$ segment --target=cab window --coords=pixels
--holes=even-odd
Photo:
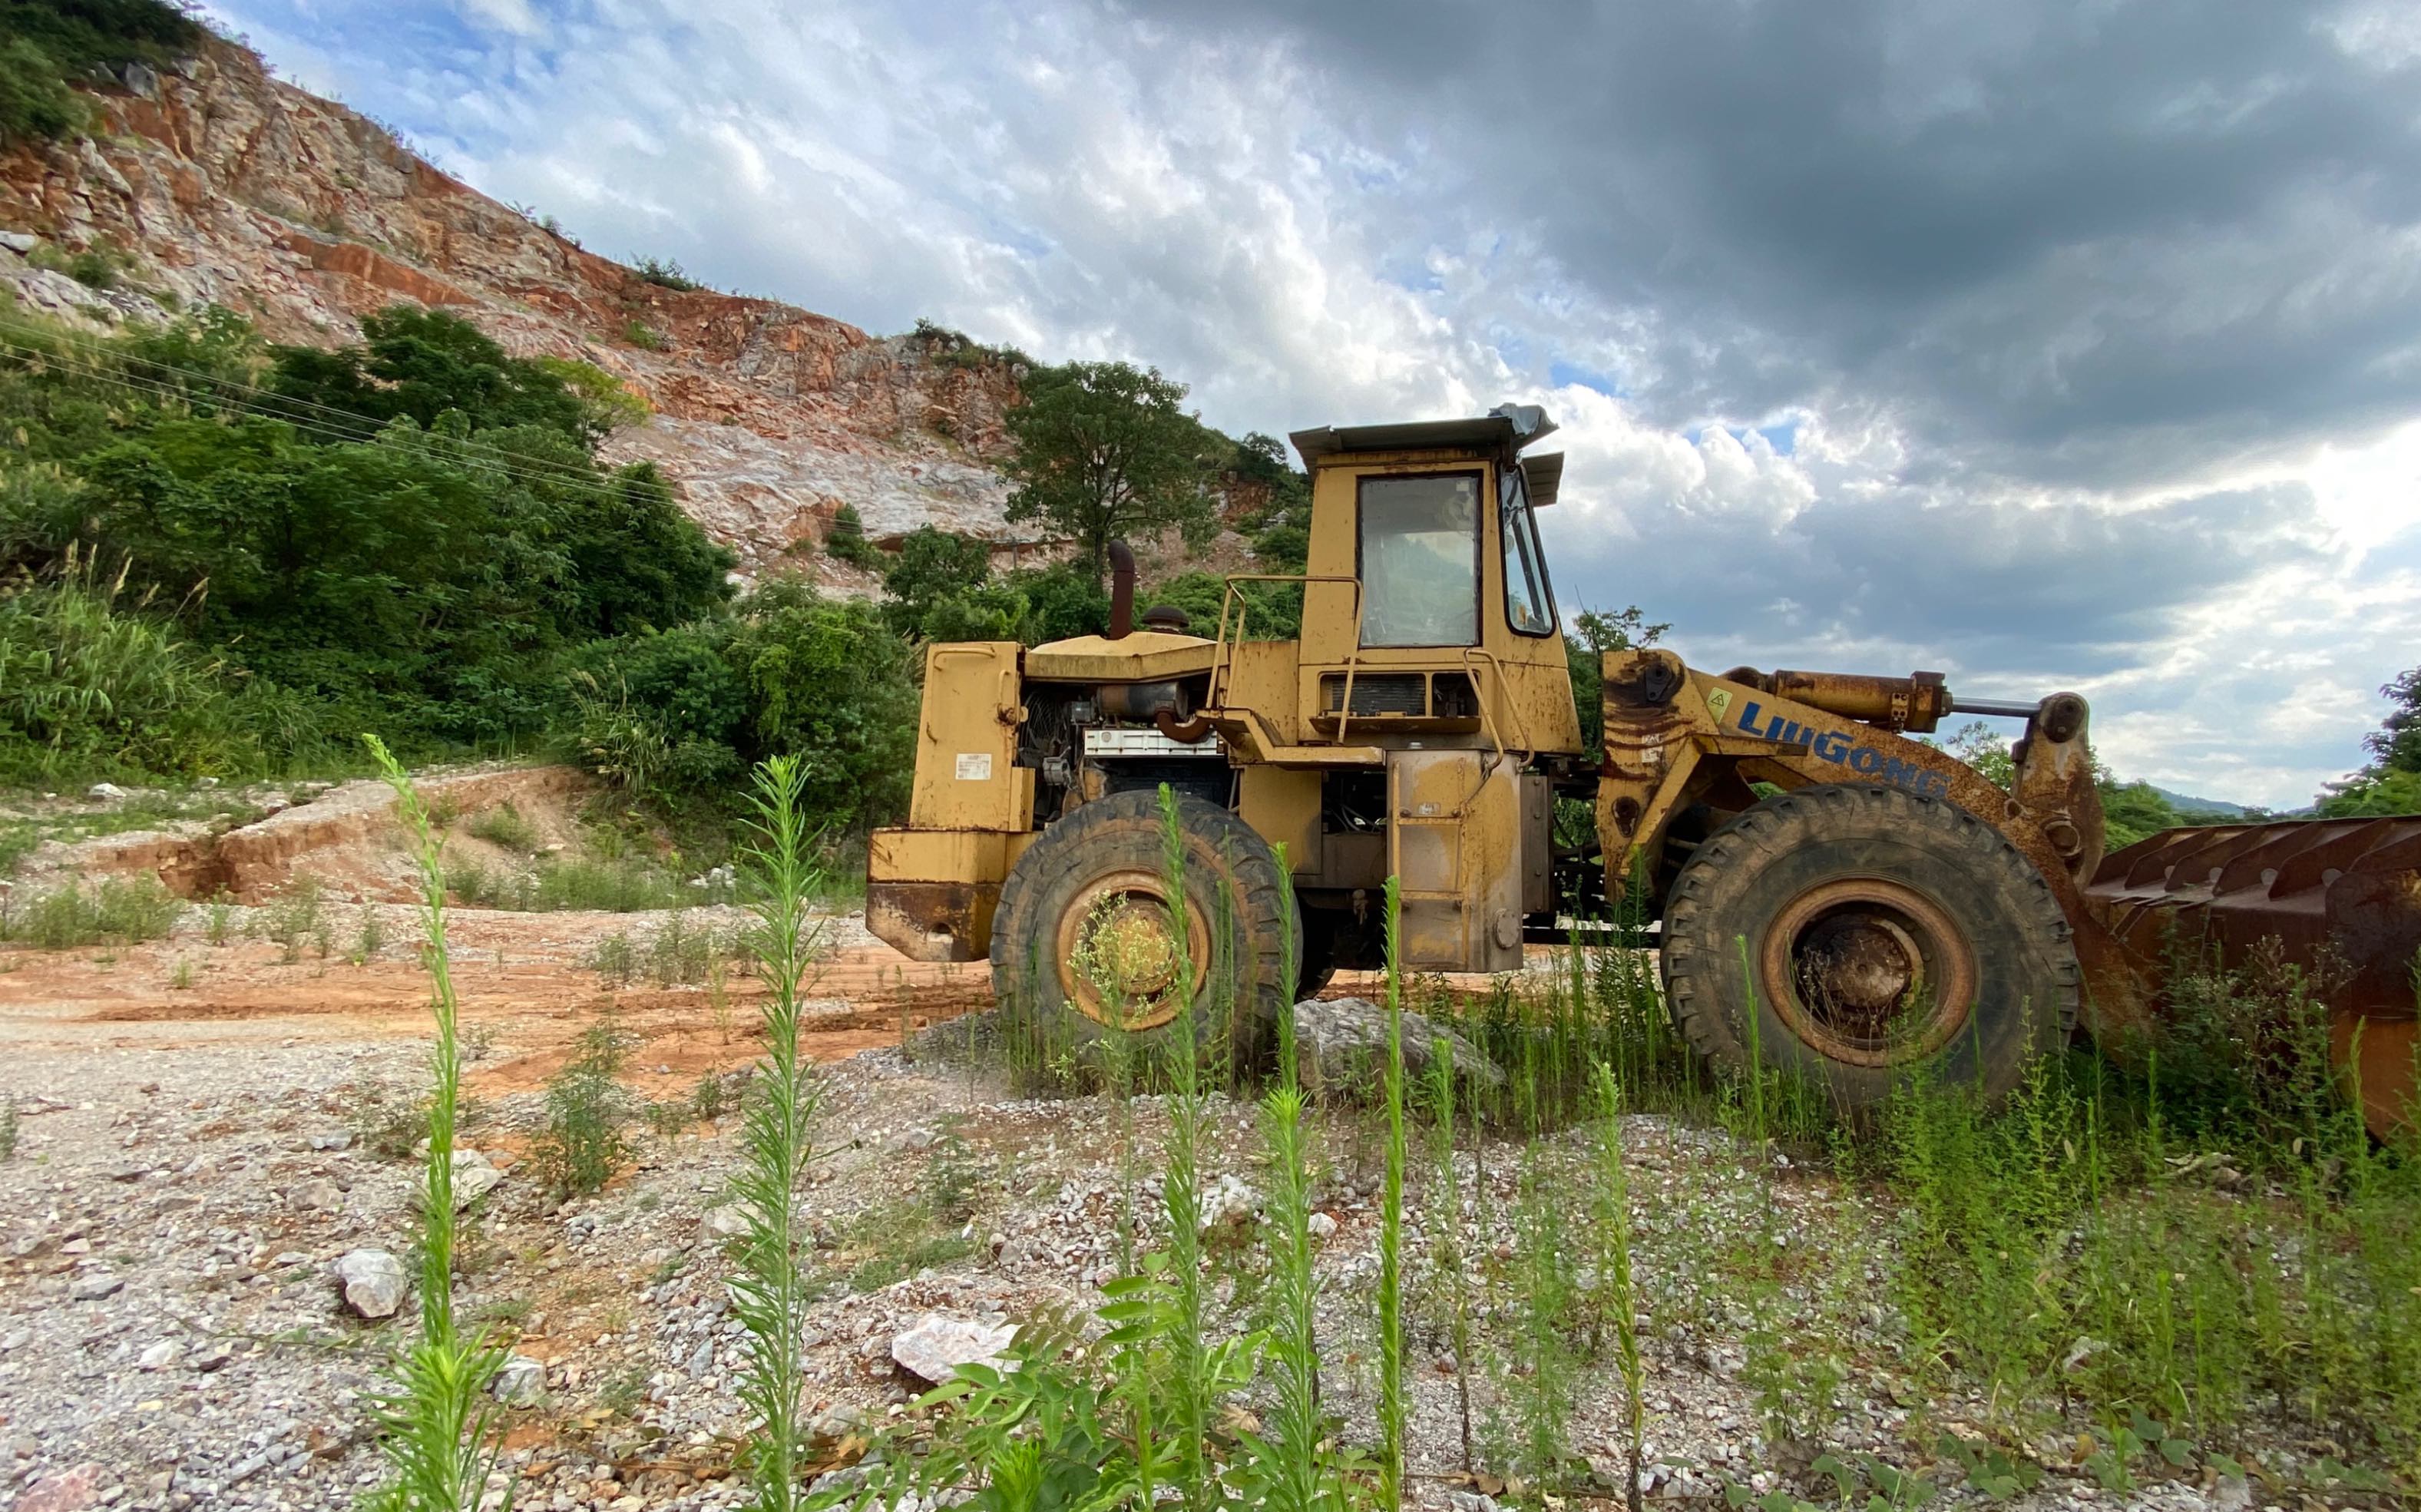
[[[1480,476],[1476,472],[1442,475],[1363,477],[1358,486],[1358,558],[1364,596],[1361,644],[1366,647],[1467,646],[1478,643]]]
[[[1527,495],[1525,475],[1517,465],[1502,468],[1500,487],[1500,534],[1503,541],[1506,610],[1510,628],[1518,633],[1534,636],[1550,635],[1555,629],[1554,607]]]

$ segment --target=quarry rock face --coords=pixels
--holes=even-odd
[[[877,539],[929,522],[1006,542],[1017,537],[1001,520],[1009,490],[992,468],[1007,448],[1001,415],[1017,399],[1019,369],[943,351],[914,335],[883,338],[779,302],[665,287],[579,245],[422,162],[365,117],[272,78],[249,51],[214,39],[173,70],[143,70],[87,95],[98,116],[89,140],[20,147],[0,154],[0,282],[27,308],[99,331],[208,303],[242,311],[272,340],[332,347],[357,338],[361,316],[402,301],[464,315],[516,354],[580,359],[611,372],[648,401],[655,417],[613,438],[607,461],[655,460],[706,531],[739,552],[747,573],[795,568],[830,588],[866,592],[873,580],[821,555],[822,535],[842,503],[855,507]],[[120,263],[111,288],[96,289],[42,262],[98,249]]]

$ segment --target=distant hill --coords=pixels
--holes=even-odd
[[[2152,785],[2152,790],[2181,813],[2203,813],[2223,815],[2231,818],[2242,818],[2250,812],[2248,805],[2191,795]]]

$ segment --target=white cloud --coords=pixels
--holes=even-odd
[[[1544,400],[1565,426],[1566,500],[1545,522],[1565,603],[1642,604],[1695,661],[1942,669],[1992,695],[2081,687],[2116,767],[2211,795],[2292,806],[2350,767],[2421,626],[2421,425],[2392,429],[2400,381],[2362,386],[2312,353],[2359,337],[2373,367],[2413,359],[2363,323],[2421,289],[2421,248],[2366,184],[2292,176],[2291,194],[2191,201],[2210,224],[2146,223],[2108,182],[2065,205],[2040,155],[2094,144],[2035,129],[1996,92],[2005,60],[2035,53],[2069,68],[2075,37],[1988,6],[1985,26],[1903,13],[1879,31],[1880,114],[1842,113],[1851,140],[1810,143],[1806,176],[1725,177],[1721,111],[1633,139],[1622,115],[1526,125],[1589,60],[1541,55],[1539,88],[1470,97],[1420,72],[1418,15],[1359,44],[1361,64],[1251,21],[1164,25],[1103,5],[641,0],[462,0],[418,8],[348,0],[221,0],[220,12],[432,148],[444,166],[502,199],[539,206],[600,251],[678,258],[695,275],[884,330],[926,316],[1050,358],[1132,357],[1190,383],[1208,419],[1233,431],[1476,411],[1506,398]],[[1850,215],[1940,214],[1949,261],[1892,279],[1844,260],[1895,251],[1882,226],[1798,255],[1772,200],[1826,214],[1823,182],[1902,151],[1913,165]],[[2271,117],[2311,103],[2310,81],[2213,68],[2214,85],[2174,80],[2124,123],[2130,147],[2251,132],[2277,163]],[[2074,224],[2029,233],[2032,257],[2005,256],[1958,222],[1941,148],[2005,129],[2026,192]],[[2397,7],[2354,6],[2331,35],[2382,81],[2410,73],[2411,28]],[[1702,44],[1661,55],[1662,99],[1742,87],[1747,66]],[[1827,55],[1788,58],[1787,128],[1821,120]],[[2312,366],[2257,381],[2278,351]]]

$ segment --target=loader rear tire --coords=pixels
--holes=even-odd
[[[2066,1043],[2078,1009],[2081,975],[2066,919],[2040,873],[1998,832],[1960,807],[1888,787],[1818,784],[1750,807],[1707,838],[1678,874],[1665,904],[1662,962],[1673,1019],[1694,1049],[1719,1064],[1745,1068],[1753,1040],[1767,1069],[1802,1076],[1827,1089],[1837,1107],[1856,1117],[1877,1110],[1913,1072],[2000,1098],[2016,1086],[2033,1059]]]
[[[1184,1015],[1164,857],[1164,820],[1157,792],[1136,790],[1093,800],[1054,823],[1021,855],[1004,884],[991,948],[996,996],[1012,1021],[1052,1044],[1091,1056],[1115,1036],[1166,1042]],[[1207,1057],[1228,1056],[1240,1068],[1256,1066],[1268,1027],[1293,999],[1281,969],[1286,933],[1301,923],[1284,907],[1275,854],[1264,839],[1232,812],[1191,795],[1176,799],[1183,846],[1184,950],[1192,967],[1196,1047]]]

